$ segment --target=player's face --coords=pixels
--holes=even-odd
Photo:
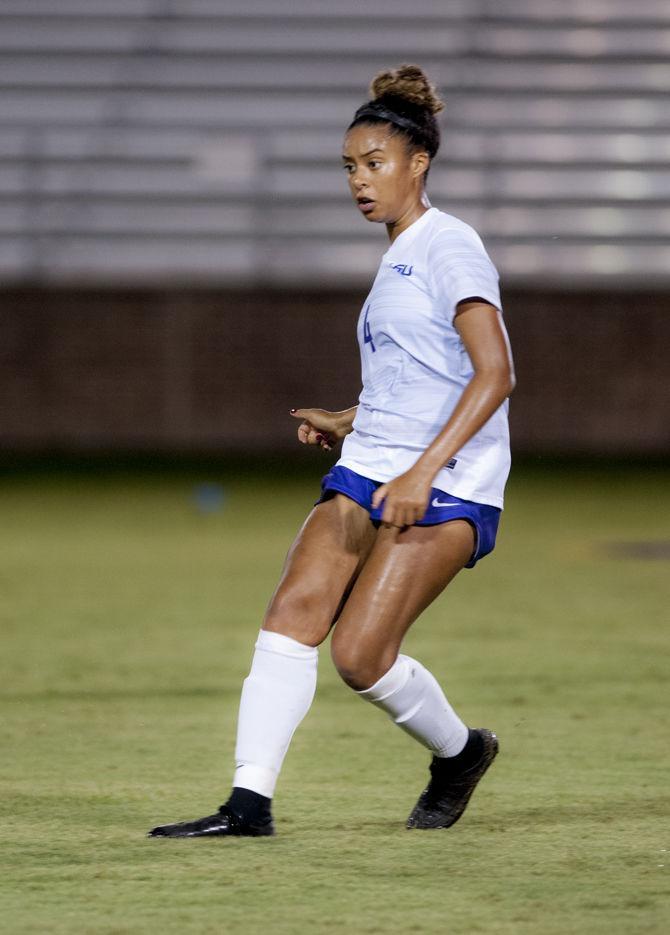
[[[408,150],[404,136],[389,131],[386,125],[360,125],[347,132],[344,140],[342,160],[352,196],[362,214],[370,221],[393,223],[410,208],[414,201],[420,199],[423,186],[422,178],[425,169]]]

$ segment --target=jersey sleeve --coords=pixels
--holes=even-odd
[[[438,305],[450,322],[454,319],[457,303],[470,297],[479,296],[502,310],[499,286],[499,277],[496,269],[477,237],[464,231],[448,229],[436,233],[428,248],[428,264],[432,286]]]

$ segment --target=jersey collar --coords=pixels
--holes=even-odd
[[[396,253],[398,249],[404,250],[415,238],[439,209],[431,207],[422,215],[401,233],[389,247],[384,256],[384,258]]]

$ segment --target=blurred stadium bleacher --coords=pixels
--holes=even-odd
[[[342,133],[377,69],[417,60],[435,80],[445,97],[443,148],[429,179],[432,202],[477,227],[508,285],[592,287],[667,281],[670,226],[670,4],[665,0],[423,0],[362,4],[353,0],[4,0],[0,4],[0,270],[5,282],[267,284],[294,282],[339,286],[366,282],[379,257],[380,230],[354,215],[338,165]]]
[[[217,453],[296,449],[286,410],[295,405],[349,406],[359,392],[359,366],[354,334],[356,316],[387,241],[384,229],[356,215],[340,167],[341,136],[376,71],[410,60],[422,64],[444,95],[443,144],[428,181],[432,204],[475,225],[500,273],[503,304],[516,358],[518,382],[511,409],[514,452],[661,457],[670,451],[667,349],[670,344],[670,5],[667,0],[476,0],[187,0],[0,0],[0,276],[3,282],[0,351],[0,442],[5,453],[152,452]]]

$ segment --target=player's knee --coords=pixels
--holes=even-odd
[[[281,590],[272,598],[263,622],[263,629],[288,636],[306,645],[317,646],[327,637],[330,627],[330,622],[318,609],[318,603],[312,594],[299,588],[292,588],[288,590]]]
[[[394,659],[388,653],[390,661],[386,658],[386,654],[371,654],[368,649],[355,643],[337,640],[336,631],[331,642],[331,655],[335,666],[340,676],[347,685],[358,692],[369,688],[377,682],[393,663]]]

